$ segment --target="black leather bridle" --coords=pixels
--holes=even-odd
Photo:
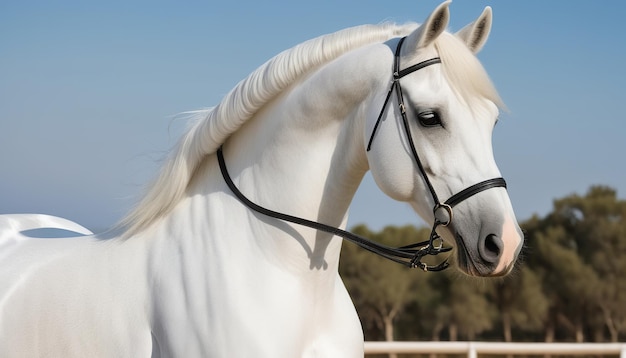
[[[506,188],[506,181],[502,178],[496,178],[483,181],[473,185],[453,195],[443,203],[441,203],[419,157],[413,141],[409,123],[406,113],[400,81],[401,78],[418,70],[431,65],[441,63],[441,59],[437,57],[419,63],[400,71],[400,51],[405,38],[401,38],[396,48],[394,59],[393,79],[382,108],[374,127],[366,151],[370,151],[374,139],[392,94],[395,90],[404,128],[410,149],[419,171],[435,203],[433,210],[434,221],[429,240],[401,247],[389,247],[355,234],[332,226],[274,211],[258,205],[242,194],[233,182],[227,170],[221,145],[217,152],[218,161],[222,175],[229,188],[241,202],[249,208],[264,215],[336,235],[378,255],[411,268],[420,268],[426,271],[440,271],[450,266],[447,259],[435,266],[431,266],[421,261],[423,257],[450,251],[451,247],[443,247],[443,239],[437,234],[436,229],[440,226],[448,226],[453,220],[453,207],[472,196],[478,193],[491,188],[502,187]],[[441,220],[439,213],[443,213],[446,218]]]

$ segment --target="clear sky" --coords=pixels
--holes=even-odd
[[[95,230],[105,229],[121,218],[159,167],[159,163],[185,128],[184,121],[172,119],[179,112],[213,106],[239,81],[276,53],[316,36],[364,23],[423,21],[439,1],[367,1],[359,0],[182,2],[178,1],[8,1],[0,2],[0,213],[38,212],[63,216]],[[554,199],[573,193],[584,194],[592,184],[605,184],[617,189],[621,199],[626,191],[626,115],[626,31],[623,24],[626,13],[625,1],[459,1],[451,3],[451,30],[458,30],[478,16],[485,5],[493,6],[494,24],[489,42],[479,56],[511,111],[503,115],[494,135],[494,150],[520,222],[535,213],[543,215],[550,211]],[[423,224],[406,204],[396,203],[381,193],[367,176],[352,205],[350,225],[366,223],[375,230],[390,224]]]

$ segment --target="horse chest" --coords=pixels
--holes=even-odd
[[[362,336],[360,324],[350,299],[337,274],[331,274],[332,278],[322,292],[317,292],[310,282],[270,264],[258,262],[247,267],[240,262],[216,257],[205,258],[196,262],[204,262],[207,266],[192,263],[194,255],[186,256],[184,261],[170,260],[166,276],[160,278],[151,295],[154,299],[153,322],[154,347],[164,356],[202,356],[207,357],[240,356],[271,357],[362,356]]]

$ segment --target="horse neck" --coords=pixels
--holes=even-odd
[[[372,84],[363,83],[367,80],[366,68],[357,69],[353,61],[358,56],[348,56],[320,69],[299,83],[295,84],[257,114],[225,143],[224,150],[227,166],[235,184],[250,200],[269,209],[343,228],[347,223],[349,205],[367,169],[363,136],[365,105]],[[243,218],[238,230],[245,231],[259,246],[271,248],[265,256],[278,260],[288,259],[294,266],[307,269],[337,268],[342,239],[309,228],[278,221],[252,212],[231,196],[223,203],[224,209]],[[210,181],[220,183],[219,191],[230,193],[219,174],[215,161],[210,160]],[[204,178],[195,189],[198,193],[206,190]]]

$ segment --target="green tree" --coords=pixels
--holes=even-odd
[[[497,314],[495,307],[488,301],[488,294],[494,287],[484,280],[467,277],[453,271],[448,271],[436,275],[431,278],[433,282],[432,286],[439,292],[440,300],[431,306],[435,312],[435,320],[440,324],[435,327],[432,335],[434,340],[440,340],[439,333],[447,327],[449,339],[455,341],[462,337],[469,340],[474,340],[482,333],[492,328]]]
[[[340,268],[341,275],[352,297],[364,327],[366,339],[384,339],[390,341],[395,339],[394,324],[400,313],[404,312],[411,304],[428,299],[422,292],[428,293],[429,276],[417,270],[409,269],[396,263],[381,258],[354,245],[345,244],[342,253]],[[364,226],[358,226],[352,230],[358,234],[388,245],[401,246],[414,242],[426,240],[429,233],[427,229],[417,229],[411,226],[399,227],[388,227],[379,233],[373,233]],[[409,316],[416,315],[416,312],[409,312]]]
[[[585,341],[585,332],[593,332],[594,340],[602,341],[604,328],[609,331],[611,340],[618,340],[626,325],[625,299],[626,291],[623,275],[626,270],[626,224],[624,220],[626,212],[626,202],[618,200],[614,189],[594,185],[585,196],[571,195],[555,201],[553,212],[540,221],[536,219],[528,224],[527,244],[530,248],[528,263],[541,280],[544,293],[548,298],[550,303],[545,329],[545,341],[553,341],[559,327],[573,335],[576,341]]]
[[[591,268],[582,261],[574,243],[563,227],[553,224],[544,231],[534,236],[534,244],[536,248],[533,261],[542,263],[537,269],[542,278],[544,291],[550,301],[549,321],[546,327],[545,338],[546,342],[552,342],[555,338],[556,322],[575,336],[576,341],[580,342],[584,341],[583,326],[584,313],[593,302],[597,283],[597,277]]]
[[[583,262],[588,265],[597,277],[596,282],[589,282],[588,285],[594,292],[592,305],[586,310],[588,327],[593,331],[596,340],[601,340],[603,325],[608,330],[611,341],[618,342],[620,333],[625,333],[626,325],[626,283],[624,276],[626,272],[626,201],[619,200],[614,189],[603,186],[592,186],[585,196],[572,195],[555,202],[555,214],[574,241]],[[603,317],[602,321],[596,318]]]
[[[618,199],[616,191],[606,186],[593,186],[583,195],[571,195],[555,200],[553,210],[544,217],[534,216],[521,225],[526,234],[525,248],[520,261],[512,274],[502,279],[490,280],[468,278],[451,269],[442,273],[424,273],[418,270],[412,270],[379,257],[346,242],[343,249],[340,271],[361,318],[367,340],[392,340],[491,339],[502,336],[505,341],[513,341],[515,337],[525,339],[538,339],[543,335],[544,341],[570,340],[620,341],[626,334],[626,252],[626,201]],[[376,234],[361,226],[354,229],[357,233],[391,246],[400,246],[427,239],[430,230],[411,227],[389,227]]]
[[[541,281],[537,274],[530,266],[521,264],[521,268],[504,278],[493,283],[494,289],[490,291],[490,296],[492,300],[498,308],[504,342],[513,342],[513,336],[512,332],[514,327],[521,330],[530,331],[536,331],[544,327],[546,321],[549,304],[548,298],[544,295],[541,284]]]

